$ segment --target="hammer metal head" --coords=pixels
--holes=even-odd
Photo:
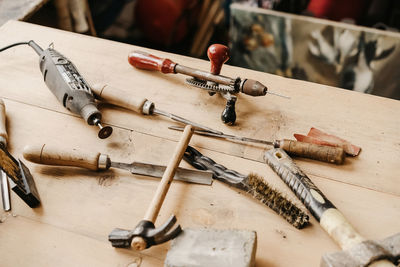
[[[136,227],[132,230],[126,230],[118,228],[114,229],[109,235],[108,238],[111,243],[113,247],[124,248],[129,248],[134,237],[142,237],[146,242],[146,248],[166,242],[176,237],[182,230],[180,224],[171,230],[176,222],[176,218],[173,214],[165,223],[158,228],[155,228],[155,225],[151,221],[145,220],[140,221]]]
[[[33,178],[29,170],[21,160],[17,160],[6,150],[4,146],[0,146],[0,168],[7,174],[10,179],[10,185],[13,191],[28,205],[32,208],[39,206],[40,200],[38,192]]]
[[[348,250],[337,252],[332,253],[324,255],[321,260],[321,267],[365,267],[374,262],[378,260],[385,259],[393,263],[393,264],[397,264],[400,259],[400,233],[399,233],[380,241],[376,241],[368,240],[354,246]]]

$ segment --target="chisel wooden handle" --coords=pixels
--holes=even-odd
[[[281,148],[291,155],[301,157],[308,158],[325,162],[339,164],[343,164],[345,157],[345,153],[343,149],[339,147],[326,146],[308,143],[291,140],[284,139],[274,142],[276,143],[275,147]]]
[[[148,99],[141,97],[136,97],[125,91],[115,87],[110,86],[103,84],[95,84],[92,86],[92,90],[98,97],[111,104],[125,108],[139,113],[143,113],[147,114],[149,113],[144,112],[144,106]]]
[[[169,59],[164,58],[160,58],[148,53],[140,51],[132,51],[128,56],[128,60],[131,65],[135,67],[140,69],[151,70],[159,71],[163,73],[175,73],[175,67],[177,64]]]
[[[63,150],[56,147],[52,147],[45,144],[41,145],[29,145],[24,148],[23,153],[24,158],[29,161],[39,164],[49,165],[64,166],[69,166],[85,168],[91,170],[108,169],[110,164],[108,155],[103,154],[99,153],[92,153],[84,151],[77,149]]]
[[[7,136],[6,125],[6,112],[5,105],[2,99],[0,97],[0,143],[2,144],[6,147],[7,146],[8,134]]]

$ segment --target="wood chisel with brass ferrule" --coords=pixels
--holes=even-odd
[[[127,170],[133,174],[136,174],[161,178],[164,172],[166,167],[164,166],[147,163],[136,162],[128,163],[113,162],[108,155],[96,152],[90,152],[77,149],[65,149],[54,147],[44,144],[42,145],[29,145],[24,148],[23,155],[25,159],[34,163],[46,165],[65,166],[80,167],[95,171],[102,170],[106,170],[112,167]],[[209,172],[179,168],[178,168],[174,179],[187,182],[200,184],[211,185],[212,181],[212,174]]]

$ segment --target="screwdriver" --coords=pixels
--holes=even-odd
[[[136,112],[140,114],[151,115],[155,114],[167,117],[171,119],[185,124],[189,124],[193,126],[215,134],[223,134],[223,133],[197,123],[191,121],[181,117],[162,110],[156,109],[154,102],[151,101],[145,98],[133,96],[127,96],[127,92],[118,88],[102,84],[94,84],[91,89],[98,98],[103,100],[108,103],[128,109]]]
[[[270,141],[238,136],[221,133],[216,133],[205,130],[199,129],[195,129],[194,132],[200,135],[209,136],[244,142],[249,142],[263,144],[271,146],[275,148],[280,148],[284,150],[288,153],[294,156],[308,158],[325,162],[339,164],[343,164],[345,158],[345,154],[344,150],[340,147],[336,147],[326,146],[302,142],[286,139]],[[179,126],[170,126],[169,129],[180,131],[183,131],[183,127]]]

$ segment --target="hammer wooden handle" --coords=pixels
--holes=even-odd
[[[145,98],[132,96],[130,93],[115,87],[110,86],[103,84],[96,84],[92,86],[92,90],[98,97],[111,104],[125,108],[134,111],[138,113],[143,113],[143,107],[146,101],[149,101]]]
[[[191,125],[187,125],[184,129],[184,131],[171,159],[158,186],[155,194],[143,219],[154,223],[165,198],[173,178],[188,145],[193,134],[194,130]],[[132,247],[137,250],[141,250],[145,249],[147,245],[145,240],[142,237],[138,236],[133,238],[132,243]]]
[[[345,157],[345,153],[343,149],[339,147],[324,146],[320,145],[302,142],[292,140],[284,139],[277,142],[281,148],[290,154],[294,156],[308,158],[325,162],[339,164],[343,164]]]
[[[159,71],[166,74],[167,73],[175,73],[175,67],[177,64],[169,59],[164,58],[160,58],[148,53],[140,51],[132,51],[128,56],[128,60],[131,65],[135,67],[140,69],[151,70]]]
[[[5,105],[2,99],[0,97],[0,143],[1,143],[5,146],[7,146],[8,137],[6,129],[6,112]]]
[[[154,223],[167,193],[176,171],[178,167],[193,134],[193,127],[190,125],[186,125],[184,131],[168,165],[158,186],[155,194],[151,202],[144,218],[144,220],[148,220]]]
[[[99,158],[101,154],[96,152],[92,153],[84,151],[77,149],[64,150],[56,147],[52,147],[45,144],[41,145],[29,145],[24,148],[23,153],[24,158],[29,161],[39,164],[50,165],[65,166],[69,166],[85,168],[91,170],[99,170]]]

